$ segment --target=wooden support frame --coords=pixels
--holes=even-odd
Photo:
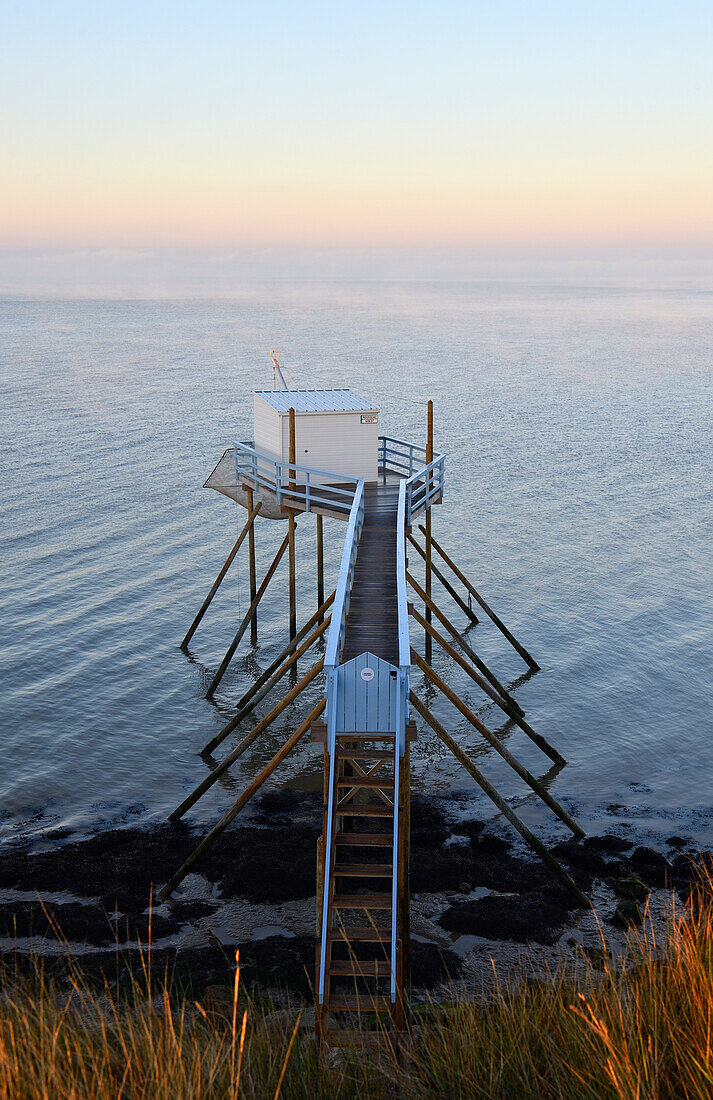
[[[294,639],[296,632],[296,564],[295,541],[295,529],[296,525],[294,508],[289,513],[288,519],[289,559],[289,628],[290,640]],[[295,411],[291,406],[289,412],[289,461],[291,465],[289,483],[291,493],[294,493],[296,487],[294,466],[296,462],[296,444]],[[290,501],[294,503],[294,496],[290,496]]]
[[[518,775],[565,824],[576,837],[583,837],[586,833],[561,805],[554,799],[543,785],[520,763],[478,717],[467,707],[453,690],[424,660],[412,647],[411,652],[412,660],[424,674],[449,700],[456,708],[512,768]]]
[[[318,608],[324,603],[324,564],[323,541],[323,516],[317,513],[316,522],[316,557],[317,579],[317,596]],[[323,622],[323,617],[320,617],[319,622]]]
[[[308,716],[248,787],[240,797],[207,835],[160,892],[160,896],[164,901],[169,897],[199,859],[207,851],[271,775],[277,767],[289,754],[308,731],[312,722],[325,710],[326,700],[321,700]]]
[[[287,694],[254,728],[220,763],[169,816],[170,821],[179,820],[247,749],[316,677],[323,669],[325,663],[323,657]]]
[[[285,537],[270,566],[233,639],[206,693],[206,698],[212,698],[250,622],[251,618],[270,582],[288,545],[288,536]]]
[[[314,626],[331,606],[335,598],[336,592],[332,591],[330,595],[297,633],[297,634],[237,702],[236,706],[239,710],[248,702],[279,667]]]
[[[539,670],[540,666],[534,658],[514,636],[461,571],[454,563],[437,541],[432,538],[432,545],[477,602],[532,670]],[[425,529],[423,525],[419,525],[419,529],[425,534]]]
[[[441,623],[456,641],[460,647],[476,667],[491,684],[502,698],[520,714],[524,715],[524,710],[496,677],[485,663],[478,656],[435,603],[427,597],[425,592],[408,571],[406,573],[407,582],[425,604],[429,606]]]
[[[475,780],[484,792],[513,826],[531,848],[577,900],[583,908],[593,908],[592,902],[577,885],[568,873],[542,843],[521,820],[507,802],[465,753],[435,717],[414,693],[410,691],[410,702],[414,708],[441,739],[455,757]]]
[[[250,597],[251,605],[255,598],[257,591],[256,566],[255,537],[254,526],[251,526],[248,539],[249,559],[249,581]],[[251,645],[257,644],[258,630],[257,609],[256,607],[251,620]],[[254,496],[252,488],[247,488],[247,498],[248,508],[252,510]]]
[[[440,581],[443,586],[460,608],[467,616],[473,625],[478,624],[479,619],[464,600],[460,596],[440,570],[431,562],[431,572]],[[425,551],[413,536],[412,532],[407,531],[406,536],[408,540],[425,562],[427,556]],[[426,610],[429,615],[431,611],[427,606]],[[432,622],[431,618],[426,621]]]
[[[326,620],[316,627],[308,637],[298,646],[296,639],[289,647],[292,651],[281,666],[269,677],[255,694],[205,747],[202,751],[202,755],[210,755],[225,739],[254,709],[288,671],[293,668],[299,659],[327,629],[332,617],[328,616]]]
[[[564,766],[566,762],[559,752],[550,745],[545,738],[536,732],[523,717],[510,706],[461,656],[436,629],[427,623],[414,606],[410,603],[409,608],[410,613],[417,623],[425,629],[433,639],[474,681],[523,731],[553,762],[560,766]]]
[[[196,630],[207,610],[245,538],[249,534],[253,538],[253,527],[255,519],[262,506],[262,501],[253,507],[250,503],[248,518],[208,594],[181,643],[180,648],[186,650]]]

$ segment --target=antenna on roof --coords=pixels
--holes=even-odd
[[[284,390],[288,390],[279,362],[280,351],[276,349],[271,349],[270,356],[273,366],[273,388],[276,389],[276,376],[278,376],[282,384]]]

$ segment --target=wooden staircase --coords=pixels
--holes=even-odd
[[[326,803],[323,814],[323,836],[330,847],[329,872],[326,894],[327,914],[327,939],[323,1002],[316,1005],[316,1025],[318,1037],[329,1046],[387,1042],[391,1033],[401,1031],[403,1021],[402,949],[398,938],[395,957],[392,961],[392,912],[395,872],[398,877],[396,897],[401,899],[404,858],[402,830],[398,830],[396,868],[393,863],[395,811],[394,800],[396,759],[394,734],[349,732],[337,734],[333,798],[334,812],[330,831]],[[317,989],[320,983],[319,966],[321,942],[317,944]]]

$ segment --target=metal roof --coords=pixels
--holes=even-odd
[[[378,410],[378,407],[361,398],[348,388],[341,389],[285,390],[254,391],[255,395],[260,397],[279,413],[287,413],[292,406],[296,413]]]

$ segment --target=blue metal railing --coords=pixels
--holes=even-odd
[[[325,655],[325,668],[328,672],[339,664],[341,649],[344,639],[354,571],[357,555],[358,544],[364,520],[364,482],[360,479],[356,484],[350,511],[333,608]]]
[[[405,520],[406,526],[410,527],[415,516],[423,509],[429,508],[433,503],[442,499],[445,474],[445,455],[437,455],[432,462],[419,469],[405,481]]]
[[[355,479],[333,472],[286,462],[256,450],[251,442],[237,442],[233,444],[237,484],[247,484],[256,490],[261,487],[275,493],[278,506],[288,504],[307,512],[315,507],[328,508],[347,517],[350,512],[358,483]]]
[[[396,1003],[397,991],[398,912],[399,883],[398,877],[400,836],[399,832],[400,772],[400,761],[406,750],[406,725],[408,721],[408,706],[410,667],[410,648],[406,572],[406,522],[407,482],[402,480],[399,487],[396,532],[396,559],[398,646],[397,698],[394,764],[394,821],[392,853],[391,963],[391,1002]]]

